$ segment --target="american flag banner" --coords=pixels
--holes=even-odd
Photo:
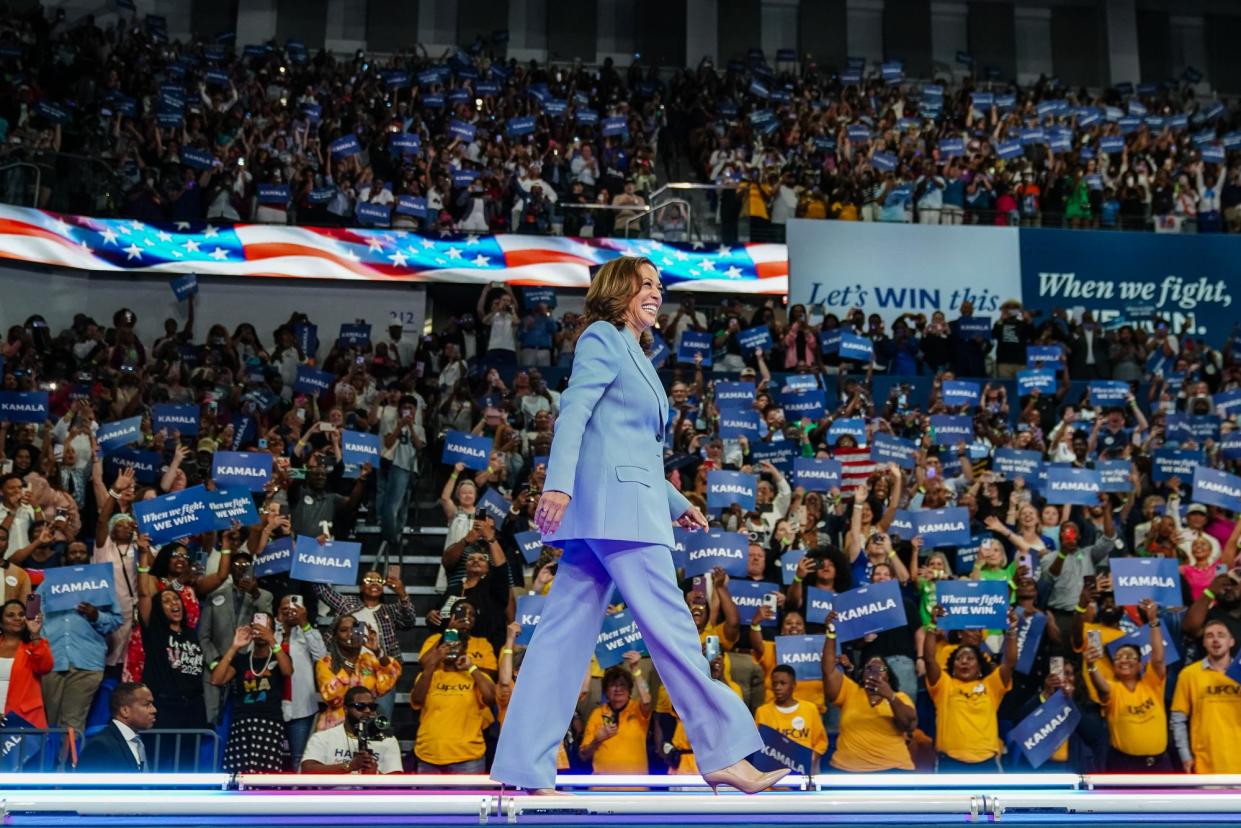
[[[758,243],[733,245],[618,238],[588,239],[553,236],[449,234],[420,235],[409,231],[254,224],[216,225],[184,222],[161,224],[66,215],[24,207],[0,205],[0,258],[95,271],[378,281],[483,283],[502,281],[517,285],[587,288],[592,269],[623,255],[646,256],[658,267],[669,289],[748,294],[786,294],[788,286],[787,245]]]

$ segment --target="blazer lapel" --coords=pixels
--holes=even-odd
[[[661,384],[652,379],[650,375],[654,370],[646,356],[638,350],[631,347],[628,351],[638,370],[654,394],[658,406],[661,412],[660,417],[661,423],[665,422],[667,409],[666,396],[663,391]]]

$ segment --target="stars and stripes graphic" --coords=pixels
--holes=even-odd
[[[84,270],[379,281],[507,283],[522,285],[587,288],[592,270],[619,256],[633,255],[651,258],[669,289],[752,294],[785,294],[788,286],[788,255],[786,245],[757,243],[733,245],[669,242],[647,239],[585,239],[553,236],[449,234],[422,235],[401,230],[303,227],[253,224],[219,225],[183,222],[160,224],[67,215],[0,204],[0,257]]]

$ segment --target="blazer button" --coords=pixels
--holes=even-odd
[[[655,437],[657,441],[658,442],[662,442],[664,438],[663,434],[661,433],[656,433]]]

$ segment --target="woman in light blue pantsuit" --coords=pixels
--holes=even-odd
[[[637,622],[652,659],[693,745],[696,762],[709,784],[729,784],[750,793],[768,788],[788,771],[760,774],[744,758],[762,747],[755,723],[743,702],[723,684],[712,680],[690,612],[678,587],[671,556],[673,522],[689,528],[706,528],[706,518],[663,478],[663,454],[668,402],[657,374],[639,343],[656,321],[662,297],[658,273],[648,260],[624,256],[607,264],[596,274],[586,298],[587,329],[578,337],[569,388],[562,395],[544,488],[535,519],[546,540],[564,541],[564,555],[523,666],[501,735],[491,775],[498,781],[538,793],[554,793],[555,757],[569,723],[615,583]]]

